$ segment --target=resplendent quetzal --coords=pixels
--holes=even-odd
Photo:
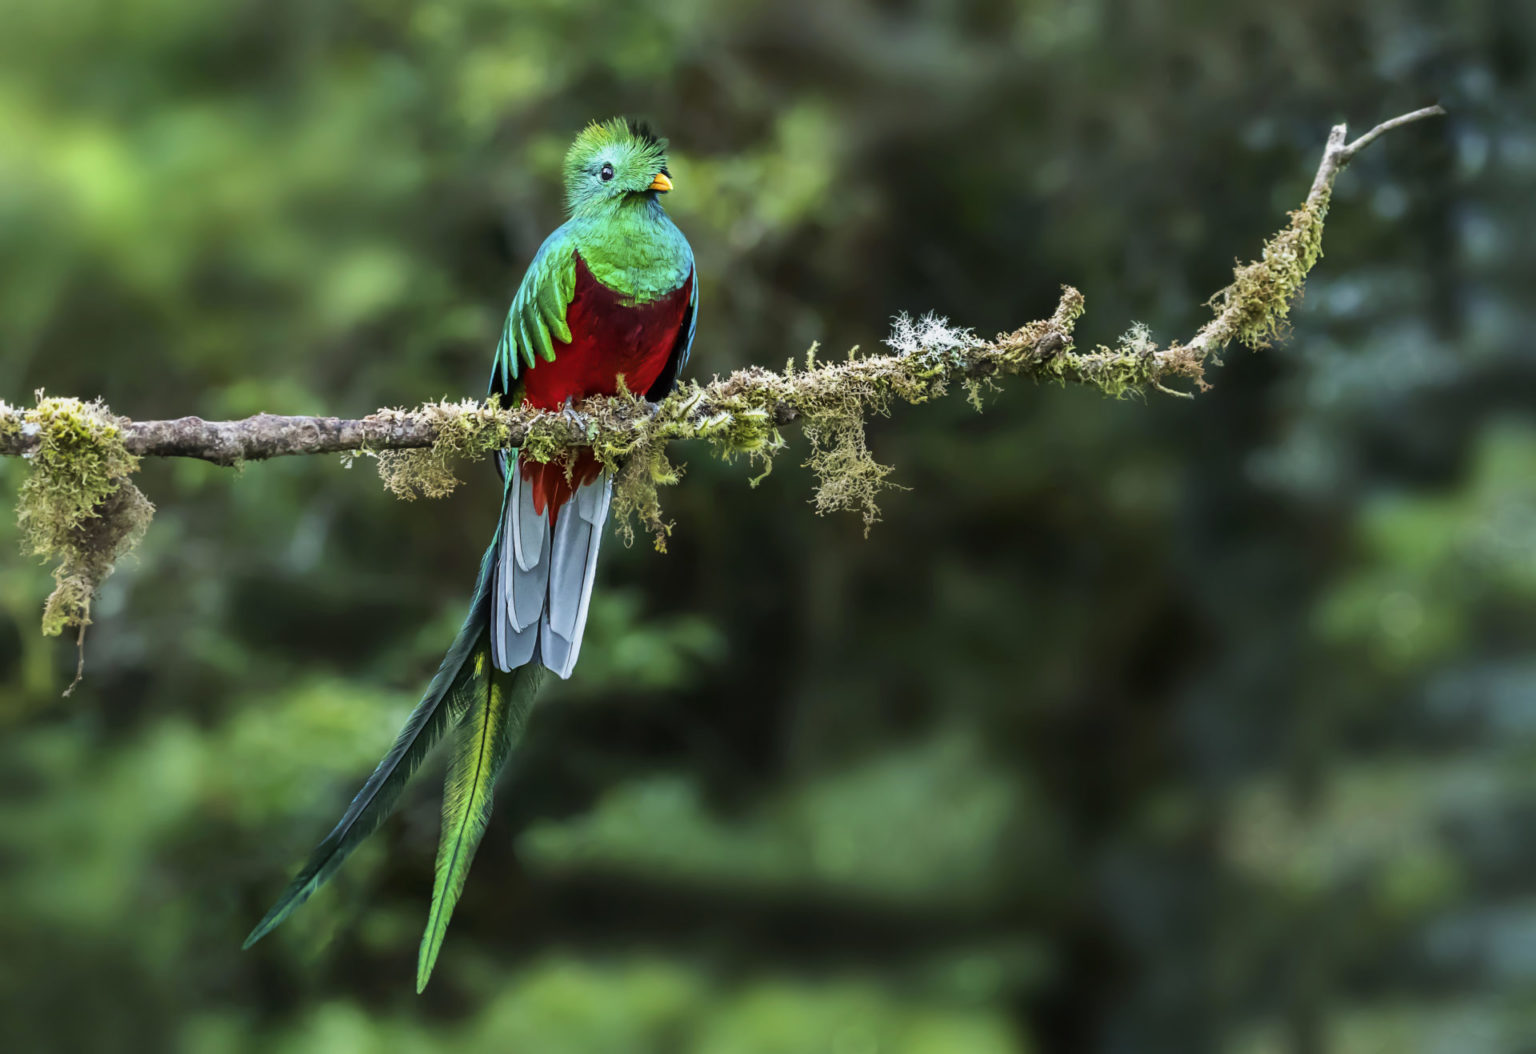
[[[599,546],[611,496],[611,480],[586,448],[565,461],[520,462],[515,449],[497,454],[504,490],[500,523],[481,564],[469,613],[441,666],[390,750],[275,905],[246,939],[246,948],[272,930],[315,891],[387,816],[410,776],[440,736],[453,732],[432,904],[418,959],[418,991],[425,987],[490,812],[494,782],[525,722],[546,669],[565,679],[572,672],[581,645]],[[515,295],[497,347],[488,391],[506,402],[557,411],[589,396],[617,394],[621,375],[626,389],[656,401],[671,390],[690,353],[698,298],[692,249],[662,208],[658,195],[672,189],[664,141],[640,124],[615,120],[590,125],[576,138],[564,161],[568,219],[541,245]]]

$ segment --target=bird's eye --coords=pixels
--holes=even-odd
[[[611,164],[605,163],[600,170],[600,177],[602,181],[606,182],[611,180],[614,176],[614,169]]]

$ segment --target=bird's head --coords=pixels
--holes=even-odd
[[[567,207],[572,215],[599,214],[631,201],[653,200],[656,194],[672,189],[666,156],[667,140],[658,137],[643,123],[616,118],[605,122],[594,122],[579,134],[566,155],[565,174]]]

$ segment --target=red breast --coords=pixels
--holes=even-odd
[[[548,410],[563,409],[568,398],[576,402],[593,395],[617,395],[620,374],[628,391],[643,394],[658,379],[673,353],[692,292],[693,274],[676,290],[655,301],[637,305],[623,304],[621,295],[598,281],[579,254],[575,254],[576,286],[566,317],[571,334],[570,344],[555,343],[555,360],[538,362],[523,375],[525,404]],[[558,511],[576,487],[595,480],[602,470],[590,451],[582,450],[571,464],[558,460],[545,463],[521,462],[522,479],[531,484],[535,510],[542,513],[546,506]]]

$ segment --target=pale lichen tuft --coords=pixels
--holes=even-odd
[[[948,352],[976,347],[983,343],[971,330],[951,325],[948,319],[930,312],[914,320],[904,311],[893,317],[891,334],[885,339],[885,344],[899,355],[913,355],[917,354],[940,355]]]

